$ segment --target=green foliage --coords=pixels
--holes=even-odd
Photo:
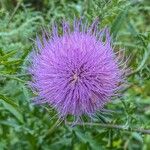
[[[132,128],[150,128],[150,70],[150,19],[150,2],[145,0],[138,1],[120,0],[62,0],[11,0],[0,0],[0,85],[0,150],[10,149],[11,150],[33,150],[42,149],[47,150],[51,149],[60,150],[66,150],[70,149],[77,150],[104,150],[108,149],[112,150],[121,149],[128,150],[150,150],[150,135],[145,135],[137,131],[130,132]],[[92,22],[94,18],[99,18],[101,22],[100,27],[109,26],[113,36],[114,44],[116,50],[123,48],[125,49],[125,57],[131,56],[127,63],[130,67],[132,72],[128,78],[129,87],[122,94],[122,98],[114,100],[105,107],[111,111],[109,112],[100,112],[94,120],[98,124],[104,123],[109,124],[118,124],[123,125],[123,129],[127,129],[128,131],[98,126],[87,125],[70,127],[69,125],[59,121],[57,119],[56,113],[47,106],[36,106],[32,105],[31,101],[33,94],[28,88],[26,84],[30,78],[26,72],[27,63],[29,54],[32,50],[35,36],[41,32],[41,27],[45,26],[49,27],[54,20],[60,23],[62,19],[66,19],[72,23],[74,16],[83,17],[90,22]]]

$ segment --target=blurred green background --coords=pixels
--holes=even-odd
[[[133,128],[150,128],[150,0],[0,0],[0,150],[150,150],[150,135],[129,131]],[[97,123],[95,126],[76,126],[72,127],[59,122],[55,116],[56,113],[47,106],[33,106],[31,103],[31,99],[34,95],[26,85],[27,82],[30,78],[25,71],[28,64],[28,57],[33,48],[33,40],[35,39],[36,35],[41,33],[41,27],[45,27],[49,28],[51,24],[55,21],[59,24],[64,19],[65,19],[72,23],[74,16],[81,17],[81,16],[88,20],[88,22],[92,22],[94,18],[98,17],[101,23],[100,28],[107,26],[110,27],[114,42],[114,46],[117,51],[119,48],[125,49],[125,56],[130,58],[128,65],[131,68],[132,74],[127,78],[129,86],[127,89],[122,92],[122,97],[113,101],[104,108],[111,110],[111,112],[99,113],[97,118],[93,121]],[[123,129],[127,129],[128,131],[117,129],[104,127],[100,126],[101,123],[122,125]]]

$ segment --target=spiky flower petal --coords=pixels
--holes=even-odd
[[[123,78],[123,72],[121,71],[117,57],[114,52],[111,44],[111,40],[109,32],[107,28],[102,30],[98,30],[98,21],[93,22],[93,24],[89,26],[85,24],[80,21],[74,20],[73,30],[68,23],[63,23],[62,28],[63,30],[62,35],[59,35],[55,24],[53,27],[51,35],[47,34],[49,38],[46,38],[46,33],[42,38],[42,43],[37,37],[36,44],[38,51],[33,54],[32,60],[32,64],[30,70],[33,79],[31,85],[34,90],[39,93],[35,103],[43,104],[41,103],[47,103],[53,107],[57,110],[60,116],[66,116],[69,114],[76,116],[80,116],[84,114],[88,115],[94,113],[94,112],[103,108],[104,104],[111,100],[111,96],[112,98],[120,88]]]

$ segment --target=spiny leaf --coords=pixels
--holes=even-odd
[[[4,73],[0,73],[0,76],[7,78],[9,78],[17,81],[23,83],[27,82],[19,78],[15,75],[12,75]]]
[[[113,38],[115,39],[117,35],[117,34],[125,20],[128,13],[129,7],[128,5],[125,9],[126,10],[121,11],[120,13],[116,18],[112,24],[111,29],[111,33],[113,34]]]
[[[1,94],[0,95],[0,99],[4,100],[5,102],[13,106],[14,107],[18,107],[18,105],[14,102],[12,102],[14,101],[9,98]]]
[[[0,56],[0,61],[3,61],[9,59],[7,58],[11,58],[15,53],[16,55],[17,50],[12,50],[14,51],[9,52],[2,56]]]
[[[6,109],[10,112],[22,123],[23,123],[23,117],[19,109],[18,110],[18,105],[17,104],[12,101],[14,100],[8,99],[10,98],[3,96],[5,95],[0,94],[0,102],[4,105],[5,109]]]
[[[6,65],[15,65],[21,63],[23,61],[20,59],[13,59],[13,60],[1,62],[1,64]]]

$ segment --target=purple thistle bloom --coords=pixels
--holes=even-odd
[[[29,70],[32,75],[32,79],[31,85],[32,89],[38,93],[35,103],[42,104],[47,103],[53,107],[58,111],[60,117],[64,117],[70,114],[76,116],[80,116],[84,114],[89,115],[89,116],[98,110],[102,109],[104,105],[112,99],[120,89],[123,83],[124,69],[121,69],[119,60],[113,50],[111,43],[111,39],[108,28],[101,30],[98,29],[98,20],[95,21],[89,26],[81,21],[74,20],[73,30],[68,23],[63,23],[62,31],[62,35],[58,35],[58,30],[55,24],[52,29],[52,34],[46,33],[43,36],[41,42],[37,37],[36,44],[38,51],[32,55],[32,64]]]

